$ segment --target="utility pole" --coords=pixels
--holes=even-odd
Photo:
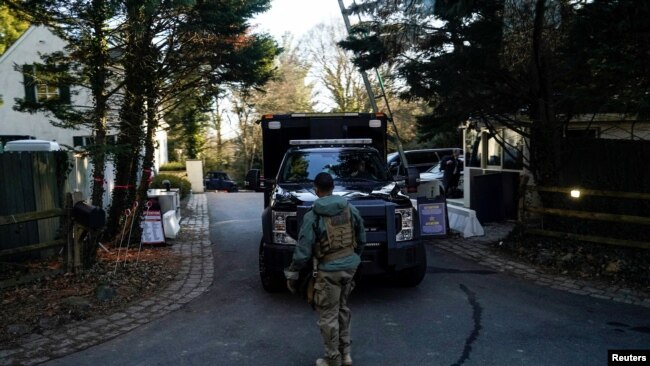
[[[408,171],[408,163],[402,147],[401,141],[397,127],[393,119],[392,113],[385,91],[382,79],[377,69],[375,69],[382,91],[382,96],[386,104],[389,119],[393,127],[396,143],[402,164],[404,167],[405,171]],[[363,80],[365,87],[367,91],[371,106],[376,114],[379,110],[376,103],[375,96],[365,70],[359,70]],[[338,0],[338,1],[348,35],[350,34],[351,26],[348,15],[348,11],[343,2],[343,0]]]
[[[370,103],[374,113],[378,113],[379,111],[371,85],[367,75],[365,71],[359,70],[369,97]],[[338,0],[338,1],[344,21],[348,36],[350,32],[351,26],[348,16],[348,12],[344,5],[343,0]]]

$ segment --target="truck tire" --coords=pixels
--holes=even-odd
[[[400,285],[407,287],[413,287],[419,285],[425,277],[427,266],[426,255],[422,255],[420,262],[417,266],[400,271],[397,275],[397,279]]]
[[[270,271],[264,256],[263,243],[261,240],[259,250],[259,269],[262,286],[264,290],[270,293],[273,293],[281,291],[286,288],[286,283],[282,272],[276,272]]]

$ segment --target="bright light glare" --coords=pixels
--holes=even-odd
[[[570,191],[570,196],[573,198],[579,198],[581,194],[580,190],[576,189],[574,189]]]

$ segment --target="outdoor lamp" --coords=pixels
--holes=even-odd
[[[580,197],[581,193],[579,189],[572,189],[570,192],[570,196],[573,198],[578,198]]]

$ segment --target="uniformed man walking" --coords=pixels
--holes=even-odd
[[[316,366],[329,366],[352,365],[350,327],[351,312],[346,302],[354,286],[353,277],[360,262],[360,255],[365,245],[366,239],[363,221],[357,209],[344,198],[332,194],[334,183],[330,173],[319,173],[314,180],[315,192],[319,198],[314,202],[312,210],[305,214],[300,231],[298,243],[294,251],[292,263],[285,272],[289,289],[293,291],[298,272],[313,257],[318,262],[314,290],[314,305],[319,314],[318,323],[325,347],[325,357],[317,359]]]

